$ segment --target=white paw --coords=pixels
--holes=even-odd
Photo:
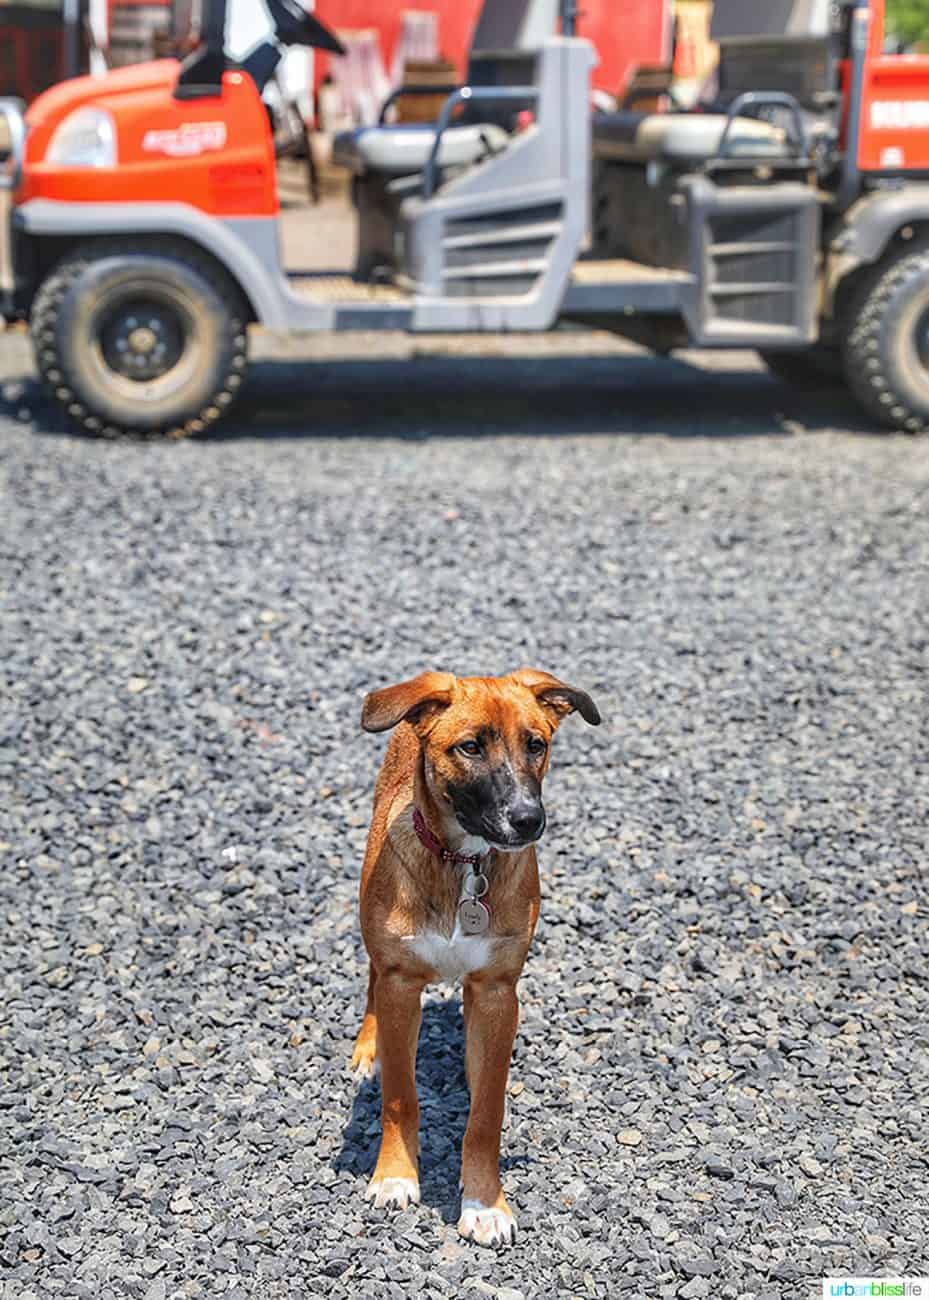
[[[420,1200],[420,1190],[418,1182],[414,1179],[401,1177],[389,1177],[382,1179],[372,1179],[366,1191],[366,1199],[373,1200],[376,1208],[389,1208],[394,1207],[404,1211],[411,1204],[418,1204]]]
[[[492,1246],[514,1244],[516,1237],[516,1220],[508,1210],[485,1206],[478,1200],[471,1198],[463,1198],[460,1218],[457,1226],[461,1236],[482,1245]]]
[[[377,1057],[363,1060],[354,1065],[353,1070],[353,1079],[358,1082],[375,1078],[380,1073],[380,1063]]]

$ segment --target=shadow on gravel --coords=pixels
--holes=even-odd
[[[470,1104],[464,1072],[464,1042],[460,1000],[433,1000],[424,1005],[417,1063],[417,1087],[420,1105],[420,1183],[423,1203],[438,1210],[446,1223],[456,1221],[458,1214],[460,1148]],[[376,1161],[380,1131],[380,1085],[376,1079],[362,1081],[354,1098],[351,1116],[343,1131],[342,1146],[331,1163],[334,1170],[369,1178]],[[530,1154],[517,1152],[501,1158],[501,1171],[523,1167],[530,1162]]]
[[[219,440],[255,437],[389,436],[415,440],[436,436],[563,435],[650,435],[721,438],[762,437],[839,428],[871,432],[845,390],[832,386],[815,393],[800,392],[758,369],[704,369],[681,360],[636,355],[627,356],[475,357],[425,355],[411,360],[354,360],[300,363],[266,362],[256,364],[230,422],[208,436]]]
[[[255,438],[389,437],[413,440],[441,437],[520,435],[668,436],[678,438],[773,437],[838,429],[875,434],[844,389],[828,386],[814,393],[797,390],[741,359],[715,359],[710,368],[648,355],[586,356],[566,355],[493,357],[431,354],[410,359],[279,361],[257,361],[251,368],[246,387],[228,422],[204,435],[203,441],[232,441]],[[65,422],[34,379],[21,381],[14,401],[0,399],[0,414],[13,418],[25,408],[40,435],[55,436],[66,432]]]

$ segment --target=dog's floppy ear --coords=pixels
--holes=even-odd
[[[601,721],[600,713],[590,696],[586,692],[565,683],[546,672],[529,668],[521,668],[511,675],[514,681],[530,689],[542,705],[554,713],[558,721],[576,710],[591,725],[599,725]]]
[[[380,732],[393,728],[402,720],[414,724],[432,711],[443,708],[450,704],[457,679],[453,674],[440,672],[425,672],[410,680],[372,693],[365,698],[362,713],[362,728],[369,732]]]

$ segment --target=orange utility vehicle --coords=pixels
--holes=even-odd
[[[466,85],[454,87],[433,126],[382,123],[337,138],[333,157],[351,170],[358,229],[356,265],[340,274],[313,271],[314,213],[308,208],[300,271],[281,265],[274,152],[261,92],[284,44],[298,42],[338,50],[338,41],[295,0],[266,0],[278,33],[237,66],[224,53],[225,0],[205,0],[203,45],[182,64],[168,60],[65,83],[38,98],[23,119],[15,103],[0,106],[13,142],[2,180],[8,206],[0,221],[0,270],[6,313],[29,317],[40,371],[74,421],[97,434],[197,432],[221,416],[243,381],[250,323],[277,330],[542,331],[568,320],[602,326],[664,352],[683,346],[757,347],[773,369],[796,379],[842,375],[869,412],[887,426],[917,431],[929,426],[929,58],[885,55],[883,0],[716,0],[712,33],[721,51],[717,86],[694,112],[590,114],[591,45],[573,35],[573,0],[561,0],[561,34],[556,35],[556,0],[486,0],[475,34]]]

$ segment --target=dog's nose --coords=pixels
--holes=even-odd
[[[545,815],[543,807],[538,802],[526,800],[517,803],[511,806],[508,812],[508,818],[515,832],[521,837],[527,840],[536,838],[542,831],[545,821]]]

